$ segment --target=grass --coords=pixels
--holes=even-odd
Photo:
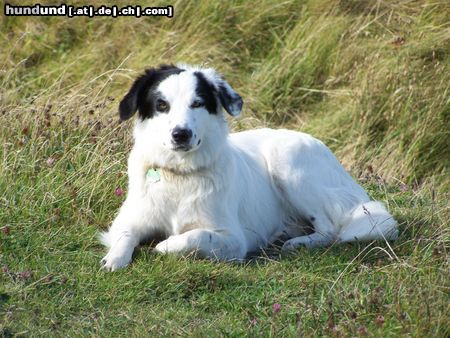
[[[195,2],[174,1],[174,18],[74,18],[0,17],[0,136],[0,321],[1,336],[155,336],[182,335],[205,336],[386,336],[444,337],[449,335],[448,296],[448,234],[449,96],[448,87],[449,25],[445,1],[337,1],[263,1]],[[242,119],[230,121],[233,131],[261,126],[284,127],[306,131],[324,140],[373,197],[384,201],[399,221],[401,234],[396,243],[364,243],[312,250],[301,249],[293,255],[280,255],[276,249],[240,265],[155,255],[147,246],[139,249],[130,268],[110,275],[99,270],[99,261],[105,252],[96,239],[97,232],[110,224],[124,197],[113,194],[117,187],[126,188],[126,157],[131,147],[130,123],[118,124],[117,104],[135,76],[144,69],[165,62],[207,63],[219,69],[246,101]]]

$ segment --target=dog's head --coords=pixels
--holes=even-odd
[[[175,152],[179,156],[194,152],[203,146],[210,147],[214,142],[213,138],[219,138],[227,133],[226,122],[223,115],[224,110],[232,116],[240,115],[243,103],[242,99],[220,75],[210,68],[205,69],[186,66],[173,66],[163,65],[158,68],[146,70],[145,74],[137,78],[119,105],[120,119],[126,120],[132,117],[138,110],[139,114],[135,132],[136,142],[146,141],[148,147],[161,147],[166,152]]]

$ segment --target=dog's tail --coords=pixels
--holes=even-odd
[[[395,240],[398,236],[397,222],[381,202],[374,201],[370,201],[361,204],[354,208],[350,215],[344,220],[343,225],[338,235],[339,242],[366,241],[383,239],[386,240]]]

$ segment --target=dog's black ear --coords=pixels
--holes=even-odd
[[[149,79],[148,76],[148,72],[147,74],[142,75],[135,80],[129,91],[125,96],[120,103],[119,108],[120,120],[127,120],[135,114],[138,109],[138,105],[139,97],[143,89],[146,85]]]
[[[208,108],[208,102],[213,102],[214,110],[208,109],[211,113],[216,113],[218,110],[218,103],[232,116],[239,116],[243,106],[243,101],[240,95],[234,91],[230,85],[223,79],[221,75],[211,68],[206,68],[194,73],[197,77],[199,82],[198,88],[197,88],[199,96],[204,96]],[[207,98],[213,96],[214,100],[207,100]]]
[[[243,105],[243,101],[240,95],[234,91],[228,83],[223,80],[218,84],[218,95],[220,102],[226,111],[232,116],[238,116],[242,109]]]

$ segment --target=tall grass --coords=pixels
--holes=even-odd
[[[30,102],[41,104],[51,100],[51,94],[58,98],[87,97],[91,100],[105,96],[120,97],[134,76],[145,68],[164,62],[183,62],[213,65],[223,72],[244,96],[246,104],[244,116],[257,118],[275,126],[285,124],[293,128],[304,129],[324,138],[342,156],[346,164],[361,168],[369,162],[381,173],[409,183],[435,177],[440,184],[448,164],[448,156],[441,156],[449,147],[448,126],[449,122],[448,99],[448,22],[444,2],[378,1],[304,1],[264,2],[256,5],[241,1],[219,2],[175,2],[175,18],[78,18],[71,20],[64,18],[32,18],[2,17],[2,79],[3,86],[2,105],[7,107]]]

